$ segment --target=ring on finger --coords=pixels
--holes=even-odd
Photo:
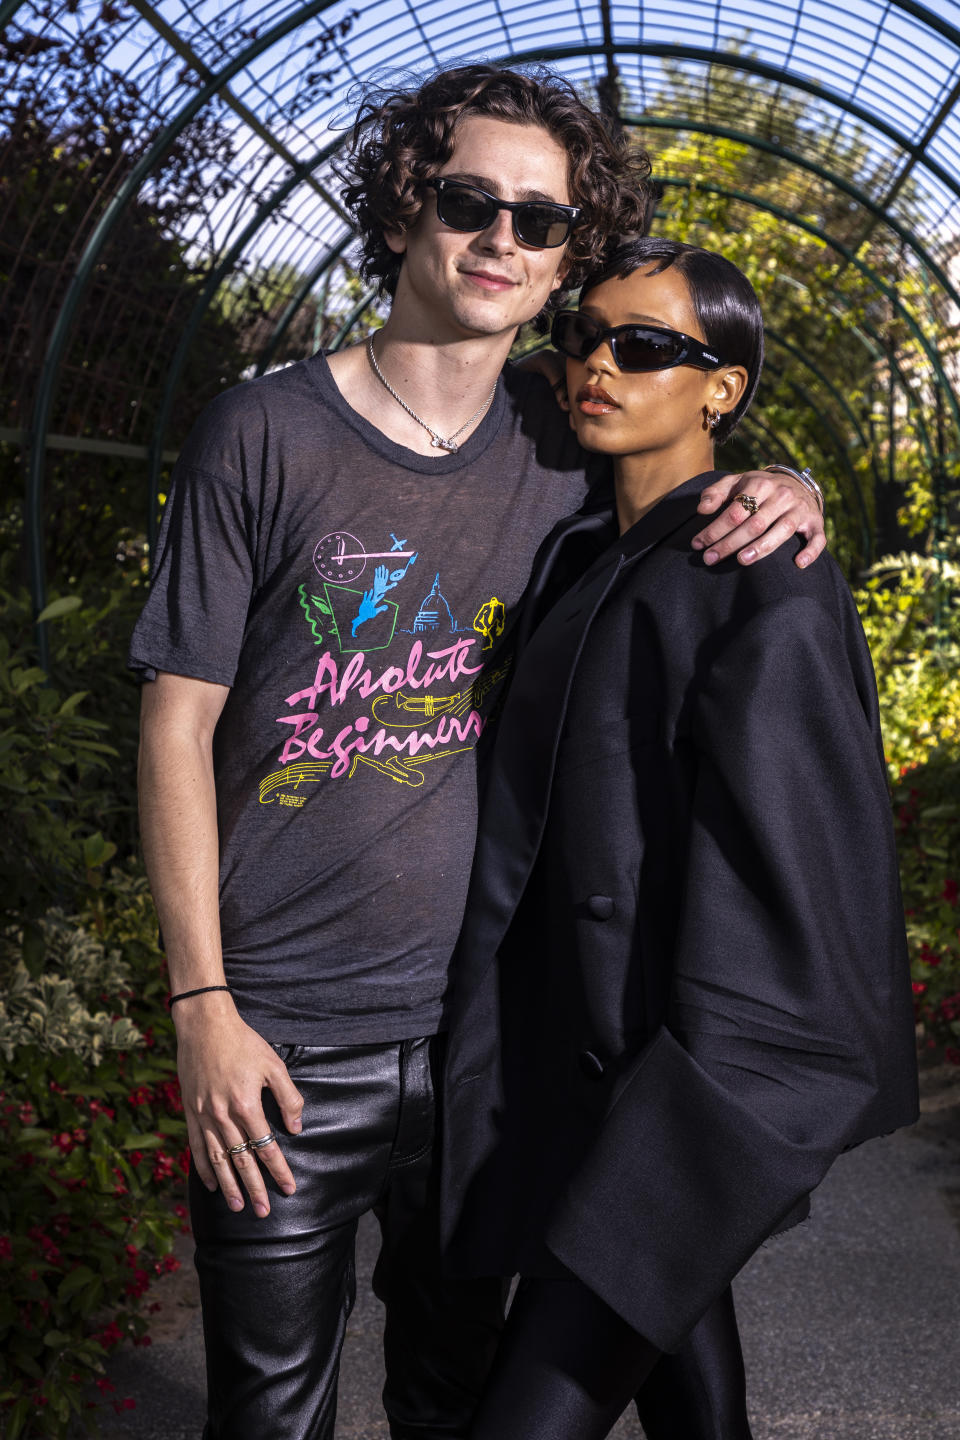
[[[735,498],[750,515],[756,514],[759,508],[759,503],[756,497],[743,493],[739,493]]]
[[[227,1154],[233,1156],[246,1152],[251,1148],[251,1142],[248,1140],[241,1143],[228,1147]]]
[[[250,1150],[259,1150],[276,1141],[276,1134],[271,1130],[267,1135],[257,1140],[252,1140],[247,1143]]]

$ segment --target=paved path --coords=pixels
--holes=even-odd
[[[816,1197],[813,1220],[763,1249],[742,1274],[735,1287],[747,1364],[755,1440],[960,1440],[960,1160],[956,1103],[946,1121],[942,1094],[915,1130],[873,1142],[841,1158]],[[134,1396],[138,1406],[104,1427],[111,1440],[200,1440],[204,1363],[194,1293],[181,1284],[173,1337],[117,1357],[110,1370],[119,1396]],[[374,1225],[361,1230],[358,1303],[350,1322],[343,1364],[337,1440],[386,1440],[387,1430],[378,1404],[382,1370],[379,1352],[380,1308],[366,1284],[377,1245]],[[620,1440],[643,1440],[636,1418],[626,1415],[613,1433]]]

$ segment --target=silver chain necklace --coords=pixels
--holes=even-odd
[[[448,438],[443,437],[417,414],[403,399],[392,386],[381,371],[376,359],[373,346],[373,337],[369,336],[367,344],[367,353],[375,375],[388,392],[410,417],[430,434],[432,447],[453,453],[459,450],[458,437],[481,417],[491,403],[496,392],[496,383],[490,394],[472,416]]]

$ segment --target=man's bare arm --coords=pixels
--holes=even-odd
[[[141,831],[145,859],[166,948],[172,993],[225,983],[221,948],[218,901],[219,850],[211,739],[229,689],[201,680],[161,673],[143,686],[139,772]],[[278,1143],[230,1157],[229,1147],[267,1135],[271,1129],[263,1110],[261,1090],[271,1088],[289,1132],[298,1133],[303,1102],[283,1064],[270,1045],[240,1018],[230,994],[220,991],[186,998],[171,1009],[178,1037],[178,1067],[192,1155],[200,1177],[211,1191],[219,1184],[231,1209],[243,1209],[242,1180],[257,1214],[266,1215],[271,1207],[257,1160],[266,1166],[284,1193],[294,1193],[295,1182]]]

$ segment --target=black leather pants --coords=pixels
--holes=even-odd
[[[700,1322],[677,1354],[664,1355],[652,1346],[575,1277],[564,1279],[529,1279],[520,1283],[488,1387],[471,1433],[471,1440],[604,1440],[633,1397],[647,1440],[752,1440],[746,1405],[743,1364],[731,1293],[727,1291]]]
[[[442,1277],[438,1256],[436,1122],[434,1096],[437,1041],[420,1039],[385,1045],[277,1048],[305,1101],[302,1133],[287,1135],[270,1092],[263,1092],[267,1116],[277,1133],[298,1187],[294,1196],[283,1196],[264,1172],[271,1195],[271,1214],[257,1220],[249,1203],[236,1215],[191,1173],[191,1204],[201,1290],[208,1377],[208,1440],[333,1440],[340,1349],[355,1295],[354,1252],[358,1217],[372,1208],[381,1224],[382,1246],[373,1285],[386,1310],[384,1403],[394,1440],[450,1440],[466,1436],[502,1327],[503,1285],[499,1280],[452,1280]]]

